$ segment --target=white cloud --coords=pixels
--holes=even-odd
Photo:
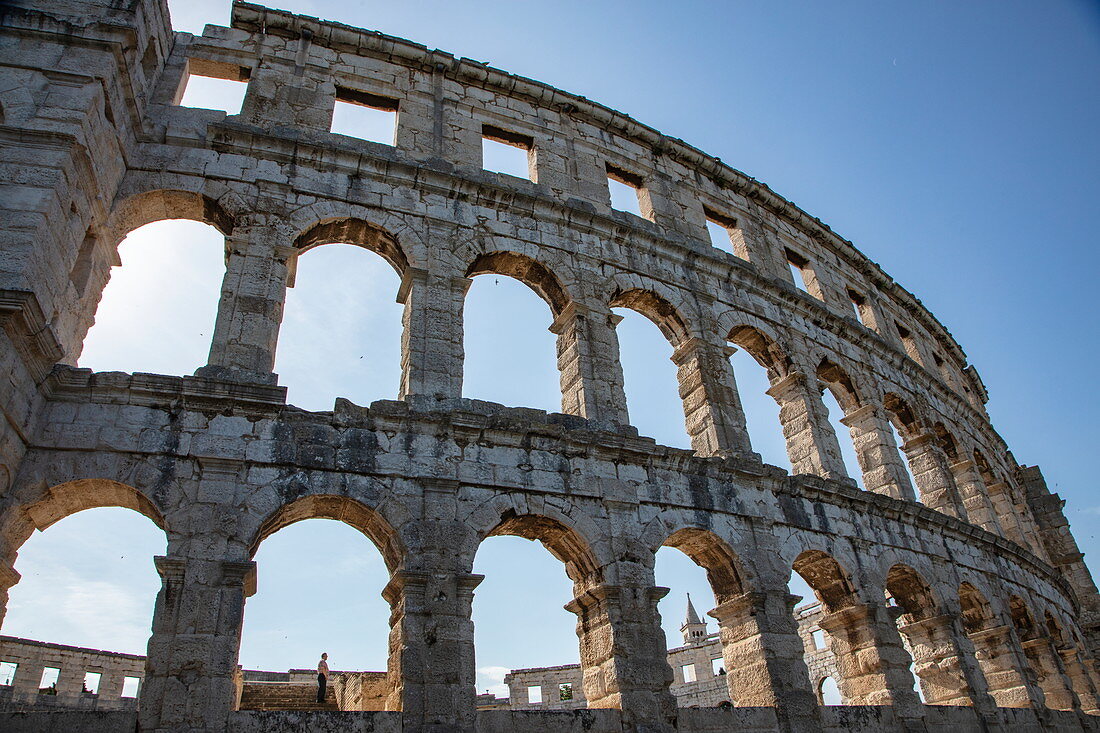
[[[495,696],[505,698],[509,696],[509,688],[504,682],[504,678],[511,670],[505,667],[495,666],[477,668],[477,689],[479,693],[484,692],[488,692],[494,694]]]

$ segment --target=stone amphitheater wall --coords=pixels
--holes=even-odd
[[[150,517],[168,537],[140,704],[141,730],[279,729],[274,718],[231,712],[243,608],[257,581],[253,555],[265,536],[294,521],[323,516],[356,526],[379,546],[392,577],[383,594],[392,606],[389,709],[414,730],[527,729],[550,719],[474,710],[472,561],[482,539],[500,533],[542,540],[574,580],[585,697],[593,717],[617,730],[718,729],[736,715],[770,730],[1040,726],[1088,728],[1100,706],[1096,661],[1100,599],[1060,507],[1036,468],[1019,465],[988,421],[983,382],[953,337],[917,299],[823,223],[723,162],[590,100],[405,40],[238,2],[229,29],[209,25],[202,36],[171,32],[166,5],[155,0],[17,0],[0,11],[0,170],[3,248],[0,254],[0,402],[0,606],[17,580],[16,555],[29,534],[84,508],[121,505]],[[339,399],[330,413],[289,407],[273,367],[284,298],[301,251],[347,241],[378,253],[400,274],[403,313],[401,392],[367,407]],[[226,269],[208,361],[192,377],[92,372],[74,367],[122,238],[139,225],[169,217],[214,225],[226,237]],[[561,414],[462,399],[462,304],[472,277],[486,272],[515,277],[545,299],[553,314],[563,395]],[[676,711],[657,607],[652,555],[664,544],[681,549],[709,572],[732,698],[747,707],[733,713]],[[654,321],[673,347],[691,450],[662,447],[630,427],[611,307],[629,307]],[[765,465],[753,451],[727,356],[743,348],[768,370],[793,471]],[[815,588],[837,662],[844,708],[819,707],[808,676],[787,585],[793,568]],[[337,98],[397,109],[394,146],[366,142],[329,132]],[[178,106],[189,73],[248,82],[240,115]],[[529,147],[531,181],[481,170],[484,136]],[[826,388],[836,395],[857,451],[865,492],[847,474],[820,396]],[[608,177],[636,186],[642,217],[610,208]],[[707,218],[728,228],[732,253],[710,245]],[[911,663],[928,704],[916,699]]]

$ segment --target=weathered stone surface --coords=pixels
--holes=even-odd
[[[915,298],[840,236],[763,185],[695,149],[594,102],[400,39],[238,1],[229,28],[209,26],[202,37],[173,33],[162,0],[14,0],[0,16],[0,552],[0,612],[18,576],[14,558],[29,534],[84,508],[121,505],[150,517],[169,538],[146,663],[138,724],[143,731],[369,728],[419,730],[708,730],[740,725],[788,730],[995,728],[1083,729],[1097,707],[1100,599],[1061,508],[1036,467],[1019,466],[987,419],[985,386],[949,332]],[[238,713],[237,659],[243,611],[257,579],[251,558],[266,535],[311,516],[338,519],[359,528],[379,546],[390,572],[391,635],[386,687],[368,696],[384,713]],[[345,241],[379,253],[402,276],[403,330],[400,393],[364,408],[340,399],[330,413],[290,407],[272,369],[285,295],[301,251]],[[73,368],[123,236],[138,226],[167,217],[206,221],[226,235],[226,268],[208,363],[194,376],[102,373]],[[564,563],[574,584],[585,710],[558,714],[476,709],[471,604],[479,579],[471,570],[480,541],[496,533],[539,539]],[[487,272],[516,277],[545,299],[555,316],[563,414],[462,399],[462,306],[470,278]],[[656,604],[653,555],[662,544],[679,548],[707,570],[715,594],[732,711],[677,711]],[[634,308],[657,324],[672,346],[692,451],[660,447],[628,425],[612,307]],[[726,354],[743,347],[768,371],[795,475],[762,464],[752,449]],[[329,127],[337,98],[399,109],[393,147],[332,134]],[[836,665],[804,656],[787,584],[793,567],[813,586]],[[188,73],[248,82],[240,115],[177,106]],[[480,170],[483,135],[530,148],[531,181]],[[821,397],[826,388],[842,405],[869,491],[858,491],[846,473]],[[637,186],[642,218],[610,208],[608,176]],[[825,665],[857,708],[812,704]],[[707,218],[728,229],[732,253],[709,245]],[[912,691],[911,659],[930,703],[920,706]],[[809,293],[794,288],[789,265],[797,267]]]

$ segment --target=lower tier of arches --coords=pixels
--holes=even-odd
[[[18,581],[15,558],[27,535],[84,508],[119,505],[147,515],[168,537],[167,553],[155,559],[162,583],[154,612],[139,713],[142,731],[255,729],[260,724],[235,708],[237,663],[245,605],[256,584],[255,550],[266,537],[293,522],[320,517],[344,521],[370,538],[382,553],[390,578],[382,594],[390,606],[389,710],[403,729],[479,730],[490,724],[475,702],[472,601],[481,577],[473,573],[473,558],[484,538],[505,533],[539,541],[562,562],[571,581],[589,725],[631,730],[710,730],[757,715],[760,730],[831,730],[839,714],[850,724],[921,729],[973,721],[989,730],[1031,719],[1056,730],[1065,718],[1081,729],[1100,708],[1100,670],[1079,626],[1076,593],[1052,567],[1005,539],[914,503],[856,490],[847,484],[661,447],[630,434],[594,431],[581,419],[469,402],[443,412],[418,412],[401,402],[377,402],[368,409],[341,402],[334,413],[310,413],[284,406],[278,396],[201,379],[106,375],[97,383],[57,383],[0,511],[0,573],[4,592]],[[676,708],[657,602],[666,591],[654,582],[654,555],[662,545],[678,548],[708,573],[733,712],[686,712]],[[816,623],[828,636],[845,713],[821,706],[806,664],[789,586],[793,572],[805,579],[822,607]],[[913,672],[927,704],[917,698]]]

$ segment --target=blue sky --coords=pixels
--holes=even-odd
[[[681,2],[582,2],[492,4],[479,2],[315,3],[285,1],[280,7],[402,36],[590,97],[724,159],[827,222],[920,298],[957,338],[989,387],[991,419],[1022,464],[1038,464],[1067,503],[1066,511],[1089,562],[1099,557],[1100,502],[1091,455],[1098,437],[1093,371],[1100,358],[1095,294],[1097,230],[1089,220],[1100,199],[1100,5],[1094,2]],[[377,595],[385,580],[377,550],[351,529],[319,519],[274,534],[259,550],[260,592],[248,604],[241,663],[269,669],[310,666],[324,649],[336,668],[382,668],[387,614]],[[137,652],[143,651],[156,581],[148,557],[163,550],[163,539],[145,519],[115,509],[73,516],[27,542],[16,566],[26,578],[14,589],[4,633]],[[288,303],[277,367],[295,405],[329,410],[337,393],[361,404],[396,394],[398,310],[394,272],[370,253],[333,245],[304,254]],[[204,362],[221,273],[219,242],[198,224],[149,226],[128,240],[80,364],[94,368],[189,373]],[[560,609],[570,593],[561,565],[535,543],[495,537],[479,552],[476,570],[487,575],[475,601],[480,689],[497,684],[505,668],[577,661],[573,616]],[[467,302],[467,396],[556,410],[558,395],[549,310],[533,293],[506,277],[477,277]],[[620,330],[631,415],[641,431],[667,444],[685,444],[669,348],[649,322],[629,313]],[[739,354],[734,363],[755,447],[772,463],[787,466],[771,400],[754,365]],[[702,572],[671,549],[658,555],[658,583],[674,588],[662,607],[669,642],[676,641],[687,590],[702,609],[710,599]],[[204,23],[226,24],[230,5],[220,1],[170,2],[176,28],[198,33]],[[171,308],[192,311],[175,345],[156,337],[159,318],[181,318]],[[114,546],[95,538],[95,524],[112,521]],[[337,275],[354,287],[323,287]],[[146,317],[133,324],[135,303]]]

